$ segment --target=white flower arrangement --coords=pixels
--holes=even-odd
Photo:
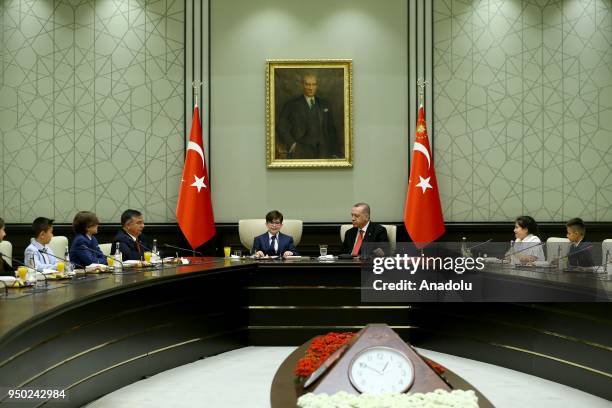
[[[454,390],[450,392],[439,389],[432,392],[407,394],[393,393],[378,395],[367,394],[355,395],[342,391],[332,395],[307,393],[299,398],[297,402],[298,407],[303,408],[478,408],[478,399],[474,391]]]

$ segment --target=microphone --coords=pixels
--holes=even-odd
[[[558,259],[566,259],[574,255],[591,249],[593,245],[589,245],[579,250],[572,252],[571,255],[568,251],[568,254]]]
[[[55,258],[71,265],[72,265],[73,268],[73,270],[76,265],[70,261],[66,259],[44,251],[40,249],[38,249],[39,252],[44,254],[49,255]]]
[[[0,252],[0,257],[4,257],[10,259],[11,259],[11,261],[18,264],[18,265],[23,266],[29,269],[34,270],[35,274],[37,273],[36,269],[29,266],[17,259],[9,256]],[[45,282],[45,286],[47,284],[47,280],[46,276],[42,273],[41,274],[44,278]]]
[[[530,246],[519,250],[514,252],[508,255],[511,256],[512,256],[527,250],[536,247],[541,246],[546,244],[546,242],[540,242],[538,243]]]
[[[40,274],[44,279],[45,286],[47,286],[47,278],[45,274],[41,270]],[[56,256],[52,254],[42,250],[43,249],[38,249],[38,252],[42,254],[51,255],[55,257]],[[36,268],[34,268],[36,279],[37,281],[38,274],[37,276],[38,272],[36,270]],[[24,265],[25,267],[25,264]]]
[[[604,271],[607,272],[608,264],[609,260],[610,250],[608,250],[610,249],[606,250],[605,261],[605,266]]]
[[[107,257],[102,251],[93,249],[88,247],[84,244],[79,247],[80,249],[84,249],[93,253],[103,255],[101,256]],[[116,262],[117,262],[121,264],[121,265],[123,269],[124,264],[123,262],[113,258],[115,263]]]
[[[202,253],[197,251],[184,248],[164,243],[162,246],[179,250],[186,252],[191,252],[200,256],[204,256]]]
[[[153,253],[151,254],[155,253],[151,249],[146,246],[141,242],[140,241],[140,246],[141,246],[147,251]],[[161,263],[161,264],[162,269],[164,265],[164,261],[162,257],[161,257],[158,252],[157,255],[159,256]]]
[[[468,248],[469,252],[470,251],[475,248],[477,248],[488,243],[492,241],[492,238],[491,238],[486,241],[479,243]]]

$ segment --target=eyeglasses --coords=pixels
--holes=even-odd
[[[268,222],[269,225],[278,226],[282,225],[282,222]]]

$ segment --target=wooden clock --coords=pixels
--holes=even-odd
[[[362,393],[377,394],[392,392],[418,392],[425,393],[440,389],[450,391],[451,389],[421,358],[411,347],[407,344],[386,324],[370,324],[359,332],[357,338],[353,340],[346,350],[342,350],[340,357],[334,355],[334,361],[327,364],[318,377],[304,392],[322,393],[333,394],[340,391],[356,394]]]

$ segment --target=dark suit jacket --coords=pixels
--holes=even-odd
[[[2,264],[2,268],[0,270],[0,276],[15,276],[15,271],[13,267],[11,266],[2,258],[1,260]]]
[[[589,242],[582,241],[576,246],[572,244],[570,247],[568,255],[568,262],[569,266],[576,266],[589,267],[594,266],[594,262],[592,258],[591,249],[584,249],[592,245]],[[581,252],[577,251],[584,250]]]
[[[276,136],[281,145],[285,147],[288,153],[293,143],[297,143],[293,153],[288,154],[288,158],[299,159],[333,158],[341,155],[338,151],[335,127],[330,107],[325,99],[315,96],[315,104],[311,110],[303,94],[288,101],[284,106],[279,117],[276,128]]]
[[[76,234],[70,249],[70,259],[72,263],[84,267],[94,263],[107,264],[106,258],[103,254],[99,246],[97,239],[93,236],[91,240],[86,236],[82,234]],[[83,247],[89,248],[91,250],[84,249]]]
[[[363,247],[363,243],[368,242],[389,242],[387,234],[386,228],[379,224],[374,223],[370,222],[365,234],[363,241],[362,246],[359,251],[360,255]],[[342,254],[351,254],[357,235],[358,231],[358,227],[353,227],[346,232],[342,248]]]
[[[121,254],[122,252],[123,261],[130,260],[141,260],[145,251],[147,251],[150,247],[142,234],[138,238],[139,243],[141,243],[139,252],[137,248],[135,242],[129,234],[122,229],[117,232],[117,233],[113,239],[113,243],[111,249],[111,256],[115,254],[116,248],[116,244],[119,243],[119,247]]]
[[[268,236],[268,232],[267,232],[259,236],[255,237],[253,247],[253,252],[262,251],[266,255],[272,256],[277,255],[282,256],[285,251],[291,251],[295,255],[299,255],[299,254],[294,245],[292,237],[288,235],[278,232],[278,253],[275,252],[273,247],[270,246],[270,241]]]

